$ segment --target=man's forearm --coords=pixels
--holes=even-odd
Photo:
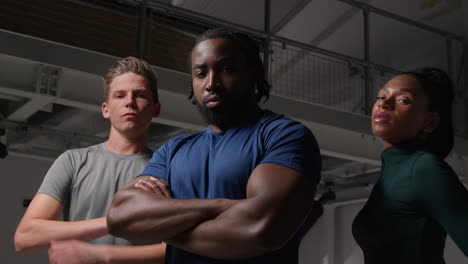
[[[113,264],[164,264],[166,245],[167,244],[162,243],[158,244],[143,246],[122,246],[104,245],[106,253],[106,263]]]
[[[283,247],[302,225],[312,207],[315,188],[311,182],[301,174],[296,171],[275,164],[263,164],[256,168],[249,180],[247,188],[247,199],[240,200],[215,218],[201,223],[190,231],[165,241],[176,247],[196,254],[218,259],[243,259],[255,257]]]
[[[214,218],[235,202],[234,200],[218,199],[192,199],[188,200],[156,197],[153,193],[134,189],[128,189],[119,192],[115,197],[111,208],[108,214],[108,225],[110,234],[121,237],[136,243],[152,244],[163,241],[192,228],[200,223],[208,220]]]
[[[107,229],[105,216],[97,219],[69,222],[39,219],[31,219],[21,224],[18,228],[15,235],[15,245],[17,252],[47,251],[49,241],[54,240],[65,240],[74,239],[86,241],[98,238],[107,234]]]
[[[275,249],[278,247],[273,240],[269,240],[265,232],[270,224],[272,217],[265,217],[259,214],[254,213],[249,207],[254,208],[255,201],[249,200],[242,200],[242,202],[233,206],[216,218],[201,223],[193,229],[166,240],[167,243],[186,251],[212,258],[221,259],[240,259],[251,258],[265,253]]]
[[[48,251],[49,259],[51,263],[60,264],[76,263],[89,264],[147,264],[160,264],[164,263],[165,251],[165,244],[158,244],[146,246],[125,246],[93,244],[86,242],[75,240],[62,240],[60,241],[51,241]]]
[[[176,247],[195,254],[217,259],[245,259],[259,256],[280,248],[292,237],[300,226],[305,217],[299,221],[295,220],[290,221],[282,219],[284,225],[288,225],[291,227],[285,228],[275,219],[279,219],[278,215],[272,214],[264,216],[252,214],[249,210],[247,204],[251,201],[244,200],[244,204],[235,205],[216,218],[201,223],[193,229],[173,237],[164,242]]]

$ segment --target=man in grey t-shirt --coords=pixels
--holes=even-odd
[[[103,117],[110,120],[111,126],[108,140],[104,143],[86,148],[66,151],[56,160],[47,173],[39,190],[29,206],[18,227],[15,236],[15,246],[18,252],[48,251],[51,263],[164,263],[165,244],[159,244],[144,246],[131,246],[128,241],[110,236],[107,230],[106,215],[114,195],[119,189],[142,171],[151,157],[151,151],[147,145],[148,129],[153,117],[158,117],[160,110],[157,89],[157,79],[149,64],[133,57],[129,57],[116,62],[103,76],[105,87],[105,102],[101,104]],[[62,213],[64,221],[58,220]]]

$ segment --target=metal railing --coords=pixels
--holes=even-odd
[[[153,23],[162,23],[176,28],[182,31],[189,31],[195,34],[211,27],[226,27],[247,33],[259,41],[264,49],[264,61],[268,71],[268,78],[272,84],[272,91],[274,95],[287,97],[318,104],[349,112],[365,115],[369,114],[377,91],[393,76],[399,73],[399,70],[375,62],[371,56],[370,15],[380,16],[432,33],[443,40],[446,46],[446,69],[456,82],[457,92],[467,99],[467,93],[464,88],[465,82],[464,65],[462,59],[458,64],[454,58],[454,45],[459,44],[464,47],[464,38],[450,32],[438,29],[374,7],[362,2],[351,0],[336,0],[349,5],[361,9],[363,30],[363,59],[328,50],[289,39],[273,34],[270,30],[270,0],[265,0],[264,30],[258,30],[174,6],[157,0],[127,1],[119,0],[129,5],[134,5],[139,9],[139,17]],[[459,136],[468,137],[468,127],[456,130]],[[144,50],[143,41],[136,41],[139,51]],[[98,1],[86,0],[80,0],[85,2],[98,5]],[[468,111],[462,114],[464,120],[468,122]],[[144,30],[140,30],[139,38],[144,38]],[[141,18],[138,22],[142,27]]]
[[[292,46],[273,41],[271,45],[272,51],[270,58],[271,64],[270,71],[272,90],[272,94],[280,96],[322,105],[348,112],[363,114],[365,113],[364,104],[364,72],[362,66],[333,58]]]

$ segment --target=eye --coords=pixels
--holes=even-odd
[[[195,71],[193,75],[197,78],[204,78],[206,76],[206,72],[202,70],[199,70]]]
[[[377,96],[376,99],[376,101],[385,100],[385,96]]]
[[[398,102],[406,105],[406,104],[410,104],[411,102],[411,100],[407,98],[398,98],[397,100]]]
[[[136,96],[136,97],[141,98],[147,98],[147,96],[143,93],[138,93]]]

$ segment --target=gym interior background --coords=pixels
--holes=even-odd
[[[468,107],[466,38],[468,29],[468,1],[456,0],[392,0],[253,0],[222,1],[206,0],[1,0],[0,12],[0,206],[5,214],[0,221],[0,258],[3,263],[48,263],[46,254],[16,255],[13,244],[13,235],[19,221],[53,160],[66,149],[89,146],[105,140],[109,125],[101,116],[100,107],[103,97],[100,76],[117,58],[133,55],[144,59],[153,64],[158,74],[162,113],[151,125],[150,146],[156,149],[171,137],[204,129],[204,124],[187,98],[190,76],[188,72],[188,57],[196,35],[211,27],[222,26],[246,32],[256,39],[261,46],[269,80],[272,85],[272,96],[263,107],[299,120],[312,129],[320,144],[323,161],[322,179],[317,197],[324,205],[324,211],[302,241],[299,263],[348,264],[362,263],[362,253],[351,236],[351,222],[364,203],[379,174],[381,143],[371,134],[369,113],[376,93],[389,79],[400,71],[422,66],[434,66],[447,70],[455,81],[457,89],[454,111],[457,137],[455,147],[448,160],[466,186],[468,182]],[[448,237],[445,256],[448,264],[466,263],[465,257]]]

